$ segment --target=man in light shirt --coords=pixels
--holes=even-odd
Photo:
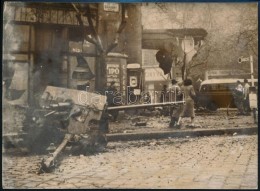
[[[235,88],[233,93],[235,104],[238,110],[238,114],[236,115],[244,115],[244,109],[243,104],[244,96],[244,92],[242,84],[238,79],[237,84]]]

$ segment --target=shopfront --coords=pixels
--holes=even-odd
[[[164,85],[166,85],[168,89],[169,85],[170,87],[171,81],[169,75],[164,75],[164,74],[161,68],[153,66],[154,67],[148,67],[148,66],[144,68],[144,79],[145,81],[144,86],[145,91],[150,93],[151,99],[151,103],[159,103],[160,101],[161,92],[163,88]]]

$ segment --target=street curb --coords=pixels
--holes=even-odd
[[[238,128],[218,129],[203,129],[196,130],[198,129],[190,130],[182,130],[162,131],[158,132],[140,133],[123,133],[111,134],[107,134],[107,141],[109,142],[124,141],[138,140],[151,139],[157,139],[170,138],[168,137],[174,138],[193,137],[207,136],[218,135],[232,135],[236,132],[236,135],[247,135],[258,134],[258,127],[252,127],[248,128]]]

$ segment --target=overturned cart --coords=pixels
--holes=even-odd
[[[56,126],[60,126],[62,136],[62,140],[56,141],[59,146],[55,148],[48,158],[41,161],[40,167],[38,172],[49,172],[55,165],[55,161],[61,151],[65,148],[68,143],[77,143],[73,150],[78,154],[83,154],[87,150],[92,148],[97,149],[104,149],[107,144],[106,134],[108,131],[108,110],[120,110],[144,108],[172,105],[183,104],[185,101],[148,104],[133,105],[129,105],[114,107],[107,107],[106,100],[106,96],[95,93],[93,93],[71,89],[48,86],[45,90],[39,102],[39,109],[34,109],[27,117],[34,122],[25,126],[31,137],[27,137],[28,145],[34,145],[34,139],[38,139],[42,136],[35,136],[37,129],[42,128],[45,133],[47,131],[45,127],[53,126],[53,122],[57,122]],[[51,132],[44,135],[43,140],[47,139]],[[51,125],[47,124],[51,122]],[[53,130],[55,128],[49,128]]]

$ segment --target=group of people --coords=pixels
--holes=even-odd
[[[238,79],[237,84],[233,92],[234,101],[236,106],[238,109],[238,115],[250,115],[250,111],[251,111],[249,103],[249,88],[250,86],[247,79],[244,79],[244,83],[242,84]]]
[[[166,97],[171,100],[180,101],[184,100],[186,104],[178,104],[175,109],[172,108],[170,112],[171,116],[170,128],[171,127],[179,127],[183,117],[190,117],[191,119],[191,126],[194,126],[194,120],[195,116],[194,107],[194,102],[196,95],[194,88],[192,84],[192,80],[188,79],[184,80],[183,85],[180,87],[175,79],[173,79],[172,82],[172,86],[169,91],[171,93]],[[107,97],[108,106],[115,106],[113,102],[113,98],[114,98],[113,94],[117,91],[115,87],[115,82],[113,81],[107,89],[107,91],[110,91],[114,93],[112,94],[108,94]],[[117,121],[118,111],[114,110],[116,111],[110,111],[110,113],[113,117],[113,121]],[[166,95],[166,89],[165,90],[164,95]],[[165,97],[160,101],[164,101]]]
[[[171,128],[180,127],[181,122],[184,117],[190,117],[191,119],[191,125],[189,126],[194,126],[194,120],[195,116],[194,107],[195,103],[196,95],[194,88],[192,84],[192,80],[190,79],[185,79],[182,86],[179,86],[177,81],[174,78],[172,81],[172,86],[169,91],[171,96],[171,97],[175,98],[170,100],[173,101],[185,101],[185,103],[183,104],[178,104],[175,109],[171,109],[171,121],[169,127]]]

